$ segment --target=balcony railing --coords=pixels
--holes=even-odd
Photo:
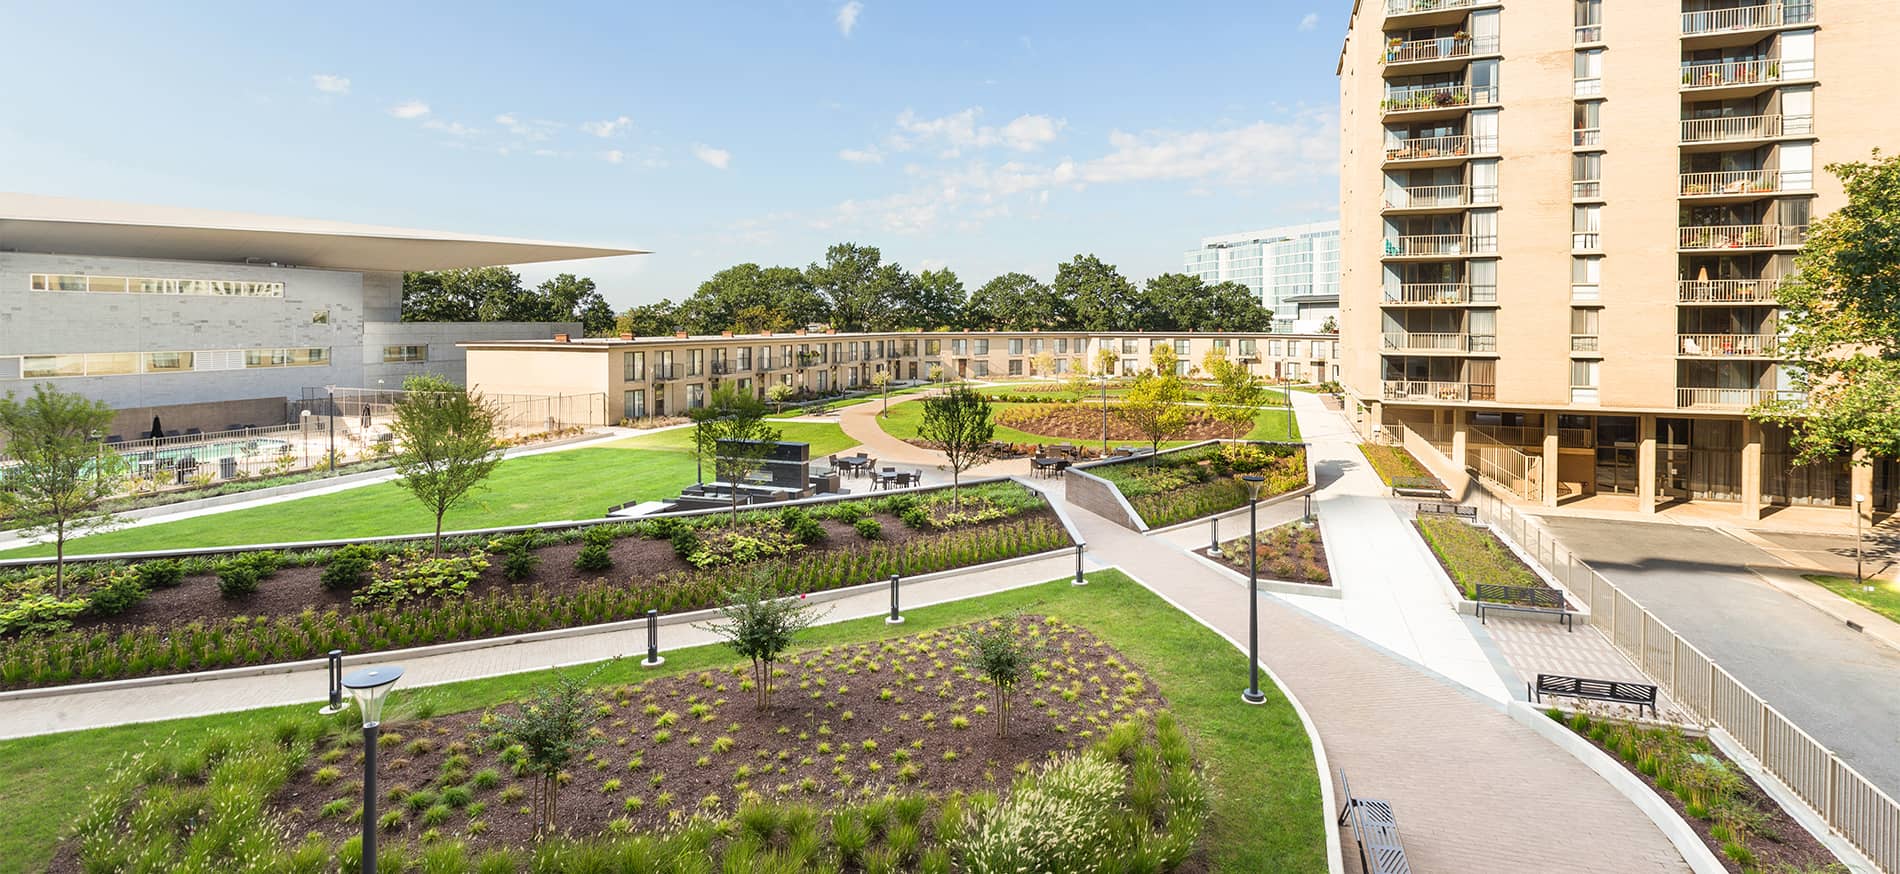
[[[1688,303],[1774,303],[1780,280],[1762,278],[1758,279],[1679,280],[1679,302]]]
[[[651,377],[653,382],[664,382],[680,379],[681,365],[673,364],[671,365],[656,365],[651,370]]]
[[[1447,37],[1406,41],[1395,44],[1388,43],[1385,58],[1386,64],[1399,64],[1465,58],[1474,54],[1488,54],[1499,52],[1499,38],[1495,36],[1474,38]]]
[[[710,363],[711,375],[721,376],[730,374],[732,372],[731,365],[727,362],[723,360],[715,360]]]
[[[1702,36],[1728,32],[1779,27],[1786,25],[1811,23],[1814,19],[1814,3],[1794,0],[1790,2],[1682,13],[1681,32],[1682,36]]]
[[[1600,352],[1600,340],[1598,335],[1570,335],[1570,348],[1572,352]]]
[[[1573,146],[1579,147],[1601,146],[1601,129],[1596,127],[1589,128],[1573,128]]]
[[[1470,137],[1465,135],[1450,135],[1404,140],[1386,149],[1386,161],[1423,160],[1464,156],[1468,154],[1488,154],[1495,150],[1495,142],[1489,143],[1490,149],[1483,148],[1484,142],[1474,143]]]
[[[1381,103],[1381,112],[1390,113],[1489,105],[1496,102],[1496,90],[1491,88],[1471,88],[1462,84],[1426,85],[1388,88]]]
[[[1462,333],[1437,333],[1387,332],[1383,334],[1384,349],[1392,351],[1445,352],[1466,352],[1471,344],[1469,335]]]
[[[1785,69],[1781,61],[1776,59],[1758,59],[1742,61],[1725,61],[1682,65],[1680,75],[1682,88],[1691,90],[1777,82],[1786,79],[1804,78],[1813,71],[1807,70],[1798,77],[1792,69]]]
[[[1468,8],[1477,4],[1478,0],[1386,0],[1386,15],[1401,15],[1414,13]]]
[[[1682,196],[1710,196],[1762,194],[1793,190],[1806,190],[1811,188],[1812,173],[1788,173],[1775,169],[1688,173],[1680,173],[1679,192]]]
[[[1602,27],[1599,23],[1595,25],[1578,25],[1574,27],[1573,44],[1582,45],[1603,42]]]
[[[1459,234],[1443,235],[1417,235],[1405,236],[1384,240],[1384,253],[1386,257],[1421,257],[1454,256],[1477,253],[1496,252],[1496,237]]]
[[[1681,142],[1685,144],[1710,143],[1809,135],[1813,133],[1812,115],[1767,114],[1759,115],[1688,119],[1681,120]]]
[[[1808,226],[1756,225],[1724,225],[1720,226],[1696,226],[1679,228],[1679,249],[1758,249],[1799,246],[1806,241]]]
[[[1388,291],[1385,296],[1385,301],[1390,304],[1457,305],[1471,301],[1471,288],[1463,283],[1411,283],[1401,285],[1394,291]]]
[[[1413,380],[1384,380],[1382,384],[1382,393],[1385,400],[1428,400],[1461,401],[1471,399],[1467,384],[1456,382]]]
[[[1678,334],[1678,355],[1685,357],[1729,357],[1734,356],[1757,357],[1772,357],[1777,355],[1779,337],[1774,334]]]
[[[1573,182],[1572,199],[1602,199],[1602,180],[1581,180]]]
[[[1682,408],[1727,409],[1745,409],[1769,402],[1799,402],[1805,398],[1802,392],[1789,389],[1760,389],[1679,387],[1677,405]]]
[[[1443,185],[1439,186],[1423,186],[1395,189],[1388,192],[1386,207],[1394,209],[1444,208],[1467,206],[1471,204],[1471,189],[1465,185]]]

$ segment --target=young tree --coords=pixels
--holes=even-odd
[[[1246,365],[1228,362],[1223,358],[1208,362],[1209,371],[1216,381],[1214,417],[1229,425],[1231,439],[1239,439],[1251,430],[1260,410],[1269,404],[1270,397],[1262,382]]]
[[[1337,317],[1329,315],[1323,322],[1320,328],[1320,333],[1334,335],[1339,333]]]
[[[1164,375],[1153,370],[1138,375],[1117,411],[1126,422],[1151,441],[1151,452],[1158,452],[1159,443],[1171,439],[1183,431],[1187,423],[1186,411],[1183,405],[1184,391],[1179,378],[1169,371]],[[1157,365],[1161,364],[1159,352],[1167,347],[1158,347],[1157,352]],[[1172,359],[1171,350],[1166,357]]]
[[[753,570],[724,595],[725,605],[719,608],[721,619],[702,627],[718,636],[739,656],[750,660],[752,668],[756,708],[770,709],[774,683],[773,673],[776,662],[804,631],[816,623],[824,615],[801,597],[782,595],[775,590],[770,569]]]
[[[969,388],[957,387],[943,394],[925,399],[923,413],[918,429],[918,436],[944,454],[953,474],[953,506],[960,506],[960,475],[989,457],[988,445],[994,437],[995,426],[989,402],[982,394]]]
[[[891,381],[891,373],[885,369],[874,372],[871,378],[872,385],[879,390],[882,396],[882,406],[880,416],[888,414],[888,401],[889,393],[888,389]]]
[[[1112,375],[1119,361],[1119,354],[1112,348],[1105,343],[1097,349],[1094,359],[1097,374],[1105,378]]]
[[[1780,342],[1781,351],[1800,365],[1793,370],[1793,389],[1806,395],[1803,400],[1783,399],[1757,406],[1750,415],[1786,427],[1801,464],[1854,452],[1854,464],[1869,464],[1873,458],[1900,455],[1900,324],[1900,186],[1900,156],[1882,156],[1876,151],[1870,161],[1832,164],[1825,168],[1841,180],[1847,195],[1847,205],[1810,225],[1806,244],[1796,258],[1794,276],[1782,283],[1775,295],[1783,309],[1784,338]]]
[[[736,413],[755,411],[759,417],[763,418],[763,405],[753,394],[740,390],[730,382],[713,390],[705,405],[688,411],[687,418],[693,423],[692,436],[696,460],[696,479],[703,483],[703,466],[706,461],[713,461],[717,475],[719,440],[727,436],[728,419]]]
[[[779,383],[771,386],[765,392],[766,398],[774,404],[775,412],[782,412],[783,405],[791,399],[796,392],[789,384]]]
[[[940,365],[934,364],[929,367],[927,374],[930,381],[934,383],[943,381],[945,373],[944,368]]]
[[[708,454],[714,459],[715,477],[730,485],[732,519],[736,523],[739,504],[740,487],[756,472],[761,469],[780,438],[781,432],[769,425],[763,404],[753,396],[728,384],[716,389],[706,406],[696,411],[694,437],[697,450]]]
[[[127,468],[123,457],[100,444],[115,415],[109,406],[43,383],[35,385],[33,395],[18,402],[10,391],[0,402],[0,454],[13,462],[0,469],[0,517],[16,523],[28,534],[53,534],[55,549],[55,598],[64,599],[64,549],[68,538],[110,524],[114,518],[103,510],[103,503],[121,489]]]
[[[405,379],[403,396],[395,403],[391,427],[397,447],[392,461],[400,484],[432,511],[435,521],[433,553],[440,556],[442,521],[448,511],[474,492],[501,461],[502,450],[497,441],[499,410],[478,394],[431,373]]]
[[[1033,375],[1049,378],[1054,375],[1056,358],[1052,352],[1045,351],[1033,357],[1031,361]]]
[[[551,832],[557,829],[559,777],[564,768],[594,740],[587,731],[594,702],[585,681],[557,671],[553,685],[537,688],[530,699],[521,703],[513,713],[497,714],[493,735],[505,745],[518,745],[525,769],[534,775],[533,804],[541,813],[537,831]]]
[[[995,730],[998,737],[1006,737],[1013,690],[1028,675],[1039,650],[1033,641],[1021,633],[1019,616],[1012,614],[1004,619],[990,621],[961,631],[961,640],[969,651],[968,662],[971,670],[990,682],[995,692]]]

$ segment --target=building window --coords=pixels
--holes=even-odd
[[[1255,356],[1257,353],[1257,340],[1250,338],[1244,338],[1239,341],[1239,351],[1242,356]]]
[[[1600,362],[1593,360],[1571,361],[1570,369],[1573,400],[1595,402],[1597,398],[1598,381]],[[1579,395],[1584,392],[1588,397]]]
[[[1598,301],[1601,275],[1602,256],[1579,256],[1572,259],[1572,301]]]
[[[85,355],[69,354],[67,355],[30,355],[22,358],[21,376],[26,379],[85,376]]]
[[[36,291],[159,294],[237,297],[283,297],[283,283],[230,280],[184,279],[75,275],[71,274],[31,274],[30,289]]]
[[[1600,250],[1600,234],[1601,206],[1596,204],[1573,205],[1573,250]]]
[[[1302,380],[1302,365],[1299,361],[1288,362],[1286,369],[1286,375],[1289,380],[1298,382]]]
[[[1067,338],[1056,338],[1054,342],[1055,344],[1055,352],[1058,354],[1066,354],[1068,351],[1068,342]]]
[[[1121,340],[1121,353],[1124,357],[1138,354],[1138,340],[1130,338],[1125,338]]]
[[[1023,359],[1010,359],[1007,364],[1007,371],[1009,376],[1021,376],[1023,373]]]
[[[1217,338],[1212,341],[1212,348],[1224,352],[1229,351],[1230,345],[1230,340],[1223,338]]]
[[[687,376],[694,376],[701,375],[703,369],[704,351],[699,349],[694,349],[687,352]]]
[[[1022,355],[1024,352],[1024,341],[1020,338],[1013,338],[1008,341],[1009,355]]]
[[[189,371],[193,369],[193,352],[151,352],[144,355],[144,368],[146,373],[160,373]]]
[[[1601,176],[1603,153],[1596,152],[1573,154],[1573,199],[1593,199],[1602,197]]]
[[[1279,358],[1284,356],[1283,340],[1269,340],[1269,357]]]
[[[1593,147],[1601,145],[1600,117],[1603,103],[1599,101],[1586,101],[1576,103],[1573,110],[1573,147]]]
[[[646,417],[646,391],[641,389],[628,390],[623,393],[623,418],[632,419],[638,419]]]
[[[699,409],[705,406],[705,388],[703,384],[694,383],[688,385],[686,394],[688,409]]]
[[[383,347],[383,363],[414,363],[427,361],[427,345],[395,345]]]
[[[972,375],[979,377],[987,377],[989,374],[989,365],[987,361],[981,360],[971,362]]]
[[[632,382],[645,380],[645,352],[641,351],[623,352],[623,380]]]
[[[1298,358],[1301,354],[1301,341],[1295,340],[1287,340],[1287,356],[1290,358]]]
[[[939,356],[941,353],[941,341],[937,339],[925,340],[925,354],[928,356]]]
[[[1590,49],[1575,52],[1573,68],[1574,88],[1574,96],[1580,98],[1596,97],[1602,95],[1602,66],[1605,49]]]
[[[967,341],[963,339],[952,339],[951,344],[953,354],[957,356],[964,356],[967,352]]]
[[[974,341],[974,351],[976,355],[988,355],[990,350],[990,341],[987,339],[978,339]]]
[[[1575,0],[1574,26],[1574,43],[1579,45],[1602,42],[1602,0]]]

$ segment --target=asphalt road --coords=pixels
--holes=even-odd
[[[1747,544],[1714,530],[1666,523],[1638,523],[1542,516],[1557,538],[1771,704],[1889,794],[1900,798],[1900,654],[1764,583],[1747,569],[1748,564],[1781,567],[1774,558]]]

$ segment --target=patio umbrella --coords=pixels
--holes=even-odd
[[[1708,282],[1708,271],[1706,265],[1699,268],[1697,279],[1698,282]]]
[[[371,427],[371,411],[368,404],[364,404],[362,408],[361,423],[361,427],[366,430]]]
[[[159,417],[155,415],[152,422],[150,438],[154,439],[163,438],[163,433]]]

